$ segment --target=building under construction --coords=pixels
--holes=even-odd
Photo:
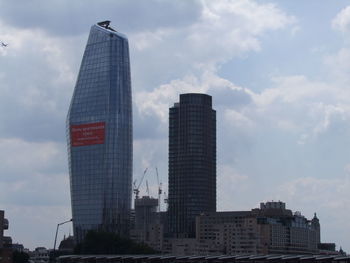
[[[162,217],[164,217],[164,213],[157,212],[158,204],[158,199],[147,196],[142,196],[144,197],[135,199],[135,208],[134,212],[135,214],[134,223],[134,227],[130,233],[132,239],[136,241],[141,243],[145,243],[149,245],[153,248],[158,251],[162,251],[163,241],[163,232],[164,222],[162,222]]]

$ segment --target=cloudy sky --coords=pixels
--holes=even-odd
[[[56,224],[71,218],[65,134],[65,119],[91,24],[107,19],[112,21],[111,26],[129,37],[134,107],[134,178],[139,179],[145,167],[149,167],[148,181],[151,186],[151,194],[156,195],[154,167],[158,167],[165,192],[167,187],[167,158],[168,108],[177,101],[180,93],[191,92],[204,92],[212,95],[217,115],[218,191],[217,202],[219,210],[251,210],[262,201],[281,200],[287,203],[287,207],[310,218],[316,211],[321,223],[323,242],[334,242],[350,253],[350,1],[314,0],[271,0],[165,1],[157,0],[129,1],[125,0],[115,1],[58,0],[54,1],[24,0],[12,1],[0,0],[0,41],[8,43],[8,47],[0,47],[0,205],[10,222],[10,229],[7,233],[12,239],[32,249],[38,246],[53,247]],[[60,228],[59,239],[73,230],[69,224]]]

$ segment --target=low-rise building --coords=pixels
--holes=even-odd
[[[204,213],[197,217],[196,225],[197,231],[196,236],[198,241],[209,240],[213,240],[218,246],[223,245],[225,254],[253,254],[294,253],[317,253],[317,244],[320,243],[320,226],[316,214],[312,220],[308,220],[298,212],[292,213],[292,211],[285,208],[285,203],[281,202],[268,202],[266,203],[261,203],[260,208],[253,209],[249,211],[221,212]]]
[[[30,260],[35,263],[45,263],[49,262],[49,258],[50,250],[45,248],[46,247],[36,247],[35,250],[30,253]]]
[[[293,212],[286,208],[285,202],[271,202],[261,203],[259,208],[255,208],[249,211],[241,211],[211,212],[203,213],[196,217],[196,238],[169,238],[164,232],[166,221],[166,213],[154,213],[156,202],[151,199],[139,199],[137,206],[135,202],[135,229],[131,231],[133,239],[140,242],[146,243],[154,249],[163,253],[167,253],[179,255],[189,255],[193,254],[202,255],[211,255],[226,254],[230,255],[245,254],[305,254],[318,253],[318,245],[320,242],[320,224],[316,214],[310,221],[299,212]]]
[[[258,227],[256,218],[253,217],[249,211],[236,211],[234,212],[222,212],[206,213],[202,214],[196,218],[196,237],[199,242],[202,242],[210,240],[214,241],[216,246],[223,246],[223,254],[246,254],[248,253],[253,254],[258,252],[259,243],[258,234]]]

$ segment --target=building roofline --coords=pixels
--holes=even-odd
[[[93,27],[97,28],[97,29],[111,34],[116,35],[127,40],[127,38],[125,34],[119,32],[110,26],[111,21],[107,20],[106,21],[102,21],[95,24]]]

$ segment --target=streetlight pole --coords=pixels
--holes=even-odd
[[[55,254],[56,243],[57,239],[57,237],[59,226],[60,226],[66,223],[74,221],[72,220],[74,219],[70,219],[70,220],[62,222],[62,223],[57,224],[56,232],[55,237],[53,252],[54,252],[53,254]]]

